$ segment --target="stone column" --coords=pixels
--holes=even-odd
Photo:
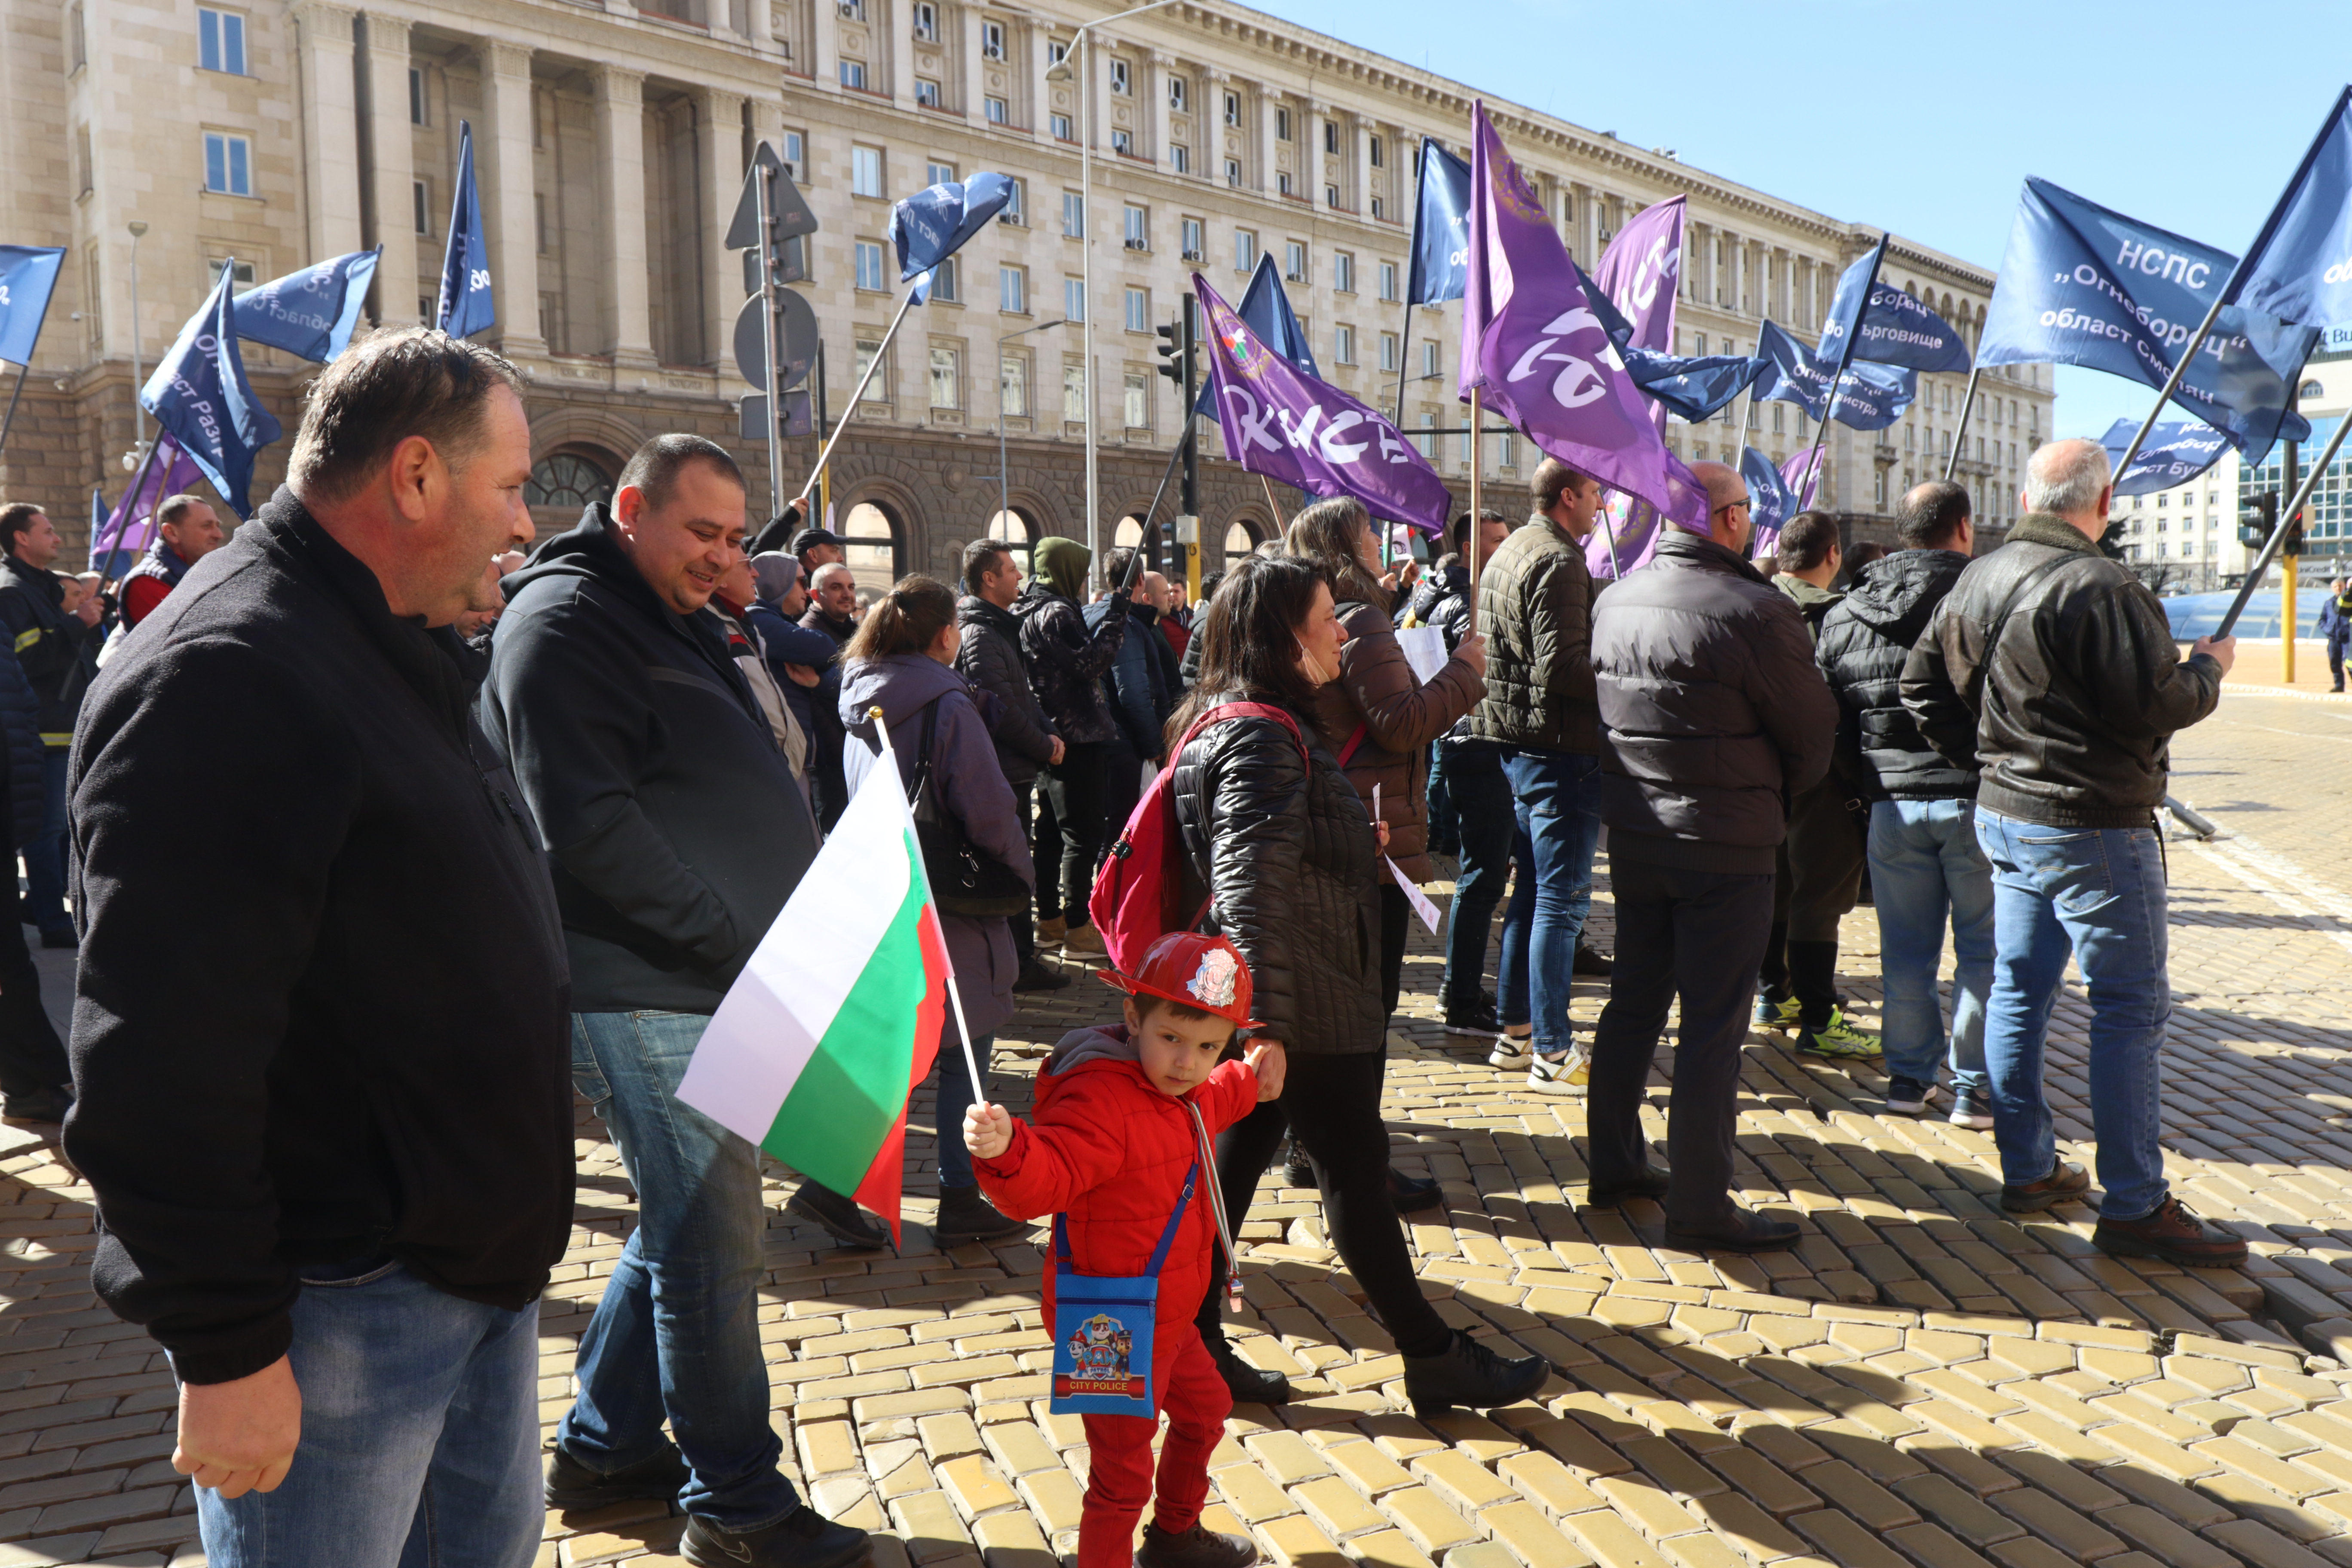
[[[299,75],[305,153],[304,165],[310,250],[316,260],[362,248],[361,180],[353,9],[319,0],[301,0],[293,10],[299,54]]]
[[[911,0],[867,0],[873,32],[885,53],[888,89],[896,105],[911,110],[915,104],[914,58],[911,30]]]
[[[1081,90],[1091,95],[1091,120],[1086,105],[1079,106],[1078,125],[1082,140],[1090,141],[1098,159],[1109,153],[1116,100],[1110,89],[1110,66],[1118,41],[1099,34],[1092,34],[1087,47],[1088,78],[1081,86]],[[1089,222],[1094,221],[1091,207],[1094,194],[1088,193]]]
[[[1164,52],[1153,51],[1149,56],[1149,78],[1136,84],[1139,89],[1150,93],[1148,121],[1150,141],[1150,155],[1162,170],[1172,170],[1172,110],[1169,100],[1169,80],[1176,62],[1174,57]]]
[[[651,343],[643,114],[643,73],[601,61],[588,68],[594,96],[594,113],[605,241],[605,350],[617,367],[650,368],[656,363]]]
[[[478,47],[484,117],[476,138],[478,187],[481,196],[501,346],[508,354],[545,353],[539,315],[538,224],[536,216],[531,51],[528,46],[487,38]]]
[[[983,17],[978,9],[967,6],[961,9],[960,46],[961,52],[961,110],[968,122],[976,127],[986,124],[984,107],[985,83],[982,29]],[[962,171],[967,176],[973,171]]]
[[[387,327],[416,322],[419,269],[413,214],[415,170],[413,131],[409,116],[409,23],[404,18],[370,12],[365,19],[367,43],[369,179],[375,221],[373,242],[383,247],[373,284],[377,321]]]
[[[1311,100],[1302,106],[1299,128],[1305,151],[1306,187],[1302,194],[1310,204],[1319,210],[1323,208],[1327,163],[1324,148],[1324,125],[1335,112],[1328,104],[1318,100]]]
[[[1374,188],[1375,173],[1369,158],[1373,128],[1371,121],[1359,115],[1353,119],[1353,151],[1354,165],[1352,185],[1355,211],[1369,218],[1370,212],[1370,200]]]
[[[1277,118],[1281,105],[1275,91],[1262,86],[1258,97],[1258,190],[1271,196],[1279,191],[1278,163],[1281,143],[1277,137]]]
[[[1235,128],[1227,127],[1223,115],[1223,93],[1229,89],[1239,90],[1227,73],[1213,66],[1203,65],[1199,71],[1198,100],[1195,104],[1196,151],[1203,160],[1201,174],[1222,187],[1224,182],[1227,134]]]
[[[747,0],[747,37],[756,50],[764,55],[775,48],[772,0]]]
[[[1032,134],[1052,145],[1051,125],[1053,84],[1045,80],[1050,63],[1051,29],[1041,20],[1025,26],[1026,69],[1022,69],[1008,61],[1008,71],[1014,72],[1024,87],[1020,97],[1025,99],[1025,111]],[[1023,111],[1023,105],[1016,100],[1015,112]]]
[[[732,324],[744,298],[740,254],[724,247],[726,230],[741,190],[744,170],[741,145],[743,96],[719,89],[707,87],[697,93],[698,158],[705,188],[699,214],[707,316],[704,335],[709,363],[721,369],[722,386],[730,393],[734,390],[731,348]],[[753,5],[765,5],[767,0],[751,0]]]
[[[814,0],[812,10],[809,67],[815,88],[820,91],[836,92],[840,90],[839,68],[840,59],[838,7],[825,0]]]

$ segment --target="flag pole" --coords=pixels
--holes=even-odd
[[[2352,415],[2340,416],[2328,444],[2302,479],[2291,502],[2280,512],[2280,520],[2255,562],[2251,565],[2230,608],[2211,636],[2216,640],[2229,637],[2240,615],[2284,547],[2291,521],[2301,515],[2322,476],[2326,474],[2352,427]],[[2283,627],[2283,637],[2292,639],[2294,633],[2293,626]]]
[[[105,566],[100,570],[101,584],[112,579],[113,569],[121,554],[124,536],[133,523],[140,496],[161,447],[170,436],[159,429],[158,437],[148,447],[124,501],[124,516],[107,555]],[[119,618],[120,606],[115,613]]]
[[[1261,472],[1260,477],[1265,499],[1277,532],[1285,531],[1287,527],[1271,487],[1270,479]]]
[[[1954,437],[1953,453],[1948,462],[1945,479],[1949,482],[1954,476],[1967,433],[1983,365],[1979,361],[1973,365],[1967,385],[1958,427]]]
[[[1396,410],[1394,423],[1401,432],[1403,428],[1405,395],[1408,381],[1411,341],[1411,319],[1414,306],[1408,289],[1404,308],[1398,367],[1399,382],[1396,395]]]
[[[5,416],[0,418],[0,451],[5,451],[5,444],[29,370],[29,363],[22,363],[19,368],[19,373],[10,396]]]
[[[1469,437],[1471,455],[1471,468],[1469,490],[1470,536],[1470,587],[1468,631],[1472,636],[1478,633],[1477,614],[1478,591],[1483,567],[1483,552],[1480,547],[1483,521],[1482,505],[1483,386],[1474,383],[1470,395]]]
[[[977,1104],[986,1106],[985,1081],[978,1065],[951,959],[941,931],[940,952],[946,966],[946,984],[965,1057],[970,1081]],[[883,707],[874,706],[867,710],[880,742],[880,764],[887,768],[892,778],[899,776]],[[914,848],[918,868],[925,877],[928,890],[928,870],[922,860],[919,835],[914,832],[910,810],[908,816],[908,841]],[[939,918],[935,900],[928,900],[935,923]],[[940,1137],[950,1136],[947,1129],[940,1129]],[[903,790],[898,796],[904,803]]]
[[[2218,296],[2183,353],[2179,356],[2150,411],[2112,471],[2118,476],[2126,471],[2162,414],[2163,409],[2183,380],[2186,372],[2213,328],[2230,291],[2226,287]],[[2224,626],[2233,622],[2238,609],[2242,606],[2242,598],[2225,621]]]
[[[864,391],[887,357],[887,351],[908,311],[916,301],[917,288],[911,288],[882,339],[852,395],[849,407],[821,450],[808,482],[794,499],[794,504],[804,503],[826,470],[831,453],[856,417],[862,402]]]

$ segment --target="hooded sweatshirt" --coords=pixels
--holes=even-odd
[[[526,793],[551,859],[573,976],[573,1007],[582,1012],[655,1009],[712,1013],[813,860],[817,839],[806,802],[713,614],[678,615],[658,597],[617,542],[602,503],[590,505],[578,527],[542,544],[530,564],[505,579],[509,604],[498,623],[479,711],[483,729]]]
[[[1114,667],[1129,629],[1130,617],[1104,616],[1090,632],[1080,605],[1091,552],[1072,540],[1055,537],[1040,542],[1033,554],[1034,574],[1011,612],[1021,624],[1020,645],[1034,694],[1055,731],[1070,747],[1118,740],[1121,733],[1101,689],[1102,678]]]
[[[1966,555],[1942,549],[1904,550],[1862,568],[1847,595],[1822,618],[1816,658],[1840,706],[1839,752],[1845,766],[1868,790],[1872,799],[1974,798],[1979,776],[1972,755],[1965,767],[1953,764],[1932,748],[1901,699],[1900,679],[1906,660],[1940,605],[1970,563]]]
[[[934,802],[957,819],[975,849],[1013,868],[1034,888],[1035,877],[1031,850],[988,729],[973,700],[971,685],[959,671],[919,653],[851,664],[844,668],[840,718],[846,733],[843,752],[845,783],[852,795],[878,762],[878,742],[868,710],[882,707],[904,787],[911,785],[920,763],[926,707],[938,702],[929,785]],[[969,1026],[977,1038],[992,1036],[1015,1010],[1012,986],[1020,968],[1005,917],[970,918],[942,911],[940,921]],[[942,1022],[940,1050],[961,1051],[951,1009]]]
[[[1003,1155],[974,1163],[982,1190],[1004,1213],[1018,1219],[1066,1214],[1075,1271],[1091,1277],[1141,1275],[1182,1192],[1187,1172],[1201,1159],[1198,1138],[1181,1100],[1160,1092],[1145,1075],[1125,1026],[1076,1030],[1064,1037],[1037,1076],[1033,1122],[1013,1121],[1012,1141]],[[1154,1319],[1159,1325],[1190,1324],[1208,1289],[1215,1268],[1216,1226],[1203,1186],[1216,1173],[1205,1164],[1160,1274]],[[1257,1077],[1246,1062],[1224,1062],[1183,1098],[1199,1106],[1210,1139],[1255,1109]],[[1044,1310],[1049,1325],[1055,1307],[1055,1268],[1045,1268]]]

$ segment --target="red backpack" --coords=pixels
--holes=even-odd
[[[1311,768],[1306,742],[1293,715],[1278,706],[1254,702],[1231,702],[1205,710],[1169,752],[1169,761],[1144,793],[1097,872],[1088,903],[1091,921],[1105,942],[1111,965],[1122,973],[1135,974],[1150,943],[1166,932],[1193,929],[1208,910],[1206,901],[1188,918],[1181,904],[1184,852],[1172,798],[1175,763],[1191,741],[1212,724],[1251,716],[1276,721],[1287,730],[1300,749],[1302,764]]]

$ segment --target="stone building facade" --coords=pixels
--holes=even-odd
[[[764,450],[740,438],[730,327],[745,296],[740,259],[721,243],[751,148],[774,142],[819,219],[801,288],[823,327],[827,410],[837,420],[900,299],[886,229],[892,202],[929,184],[993,169],[1018,182],[1017,207],[966,247],[946,288],[908,317],[831,466],[831,508],[866,581],[951,568],[961,543],[982,533],[1085,535],[1082,366],[1094,357],[1105,539],[1148,508],[1181,421],[1153,351],[1195,268],[1234,298],[1260,254],[1276,256],[1327,375],[1361,398],[1402,416],[1460,493],[1470,460],[1454,387],[1460,310],[1400,304],[1421,138],[1466,145],[1472,89],[1244,7],[1185,1],[1113,25],[1064,67],[1076,26],[1118,6],[1055,0],[1012,8],[936,0],[387,0],[382,6],[330,0],[6,0],[0,63],[16,154],[0,172],[0,239],[71,247],[0,473],[5,495],[37,497],[78,528],[92,485],[118,493],[135,439],[132,390],[227,261],[262,279],[338,252],[383,246],[368,319],[390,326],[429,317],[446,238],[460,123],[471,123],[499,320],[489,334],[528,378],[541,524],[559,527],[604,489],[640,438],[681,428],[716,437],[764,476]],[[1679,311],[1686,352],[1749,352],[1767,316],[1811,341],[1840,269],[1877,235],[1545,114],[1488,102],[1575,256],[1590,264],[1631,214],[1681,191],[1692,205]],[[1901,425],[1868,437],[1833,426],[1826,501],[1867,534],[1952,431],[1962,378],[1933,376]],[[2018,465],[2051,426],[2047,367],[1991,372],[1962,466],[1989,521],[2013,514]],[[1206,436],[1202,510],[1208,563],[1267,534],[1297,499],[1224,463]],[[1973,333],[1993,279],[1982,268],[1896,239],[1886,271]],[[1518,437],[1487,437],[1480,453],[1492,495],[1515,510],[1538,456]],[[253,346],[247,366],[290,430],[311,367]],[[1811,434],[1791,406],[1748,410],[1748,440],[1780,458]],[[1670,435],[1688,458],[1737,452],[1736,414]],[[1090,215],[1079,178],[1080,91],[1092,94],[1096,158]],[[809,473],[816,441],[787,443],[789,487]],[[285,443],[262,455],[257,497],[283,472]],[[1077,288],[1090,216],[1095,283]]]

